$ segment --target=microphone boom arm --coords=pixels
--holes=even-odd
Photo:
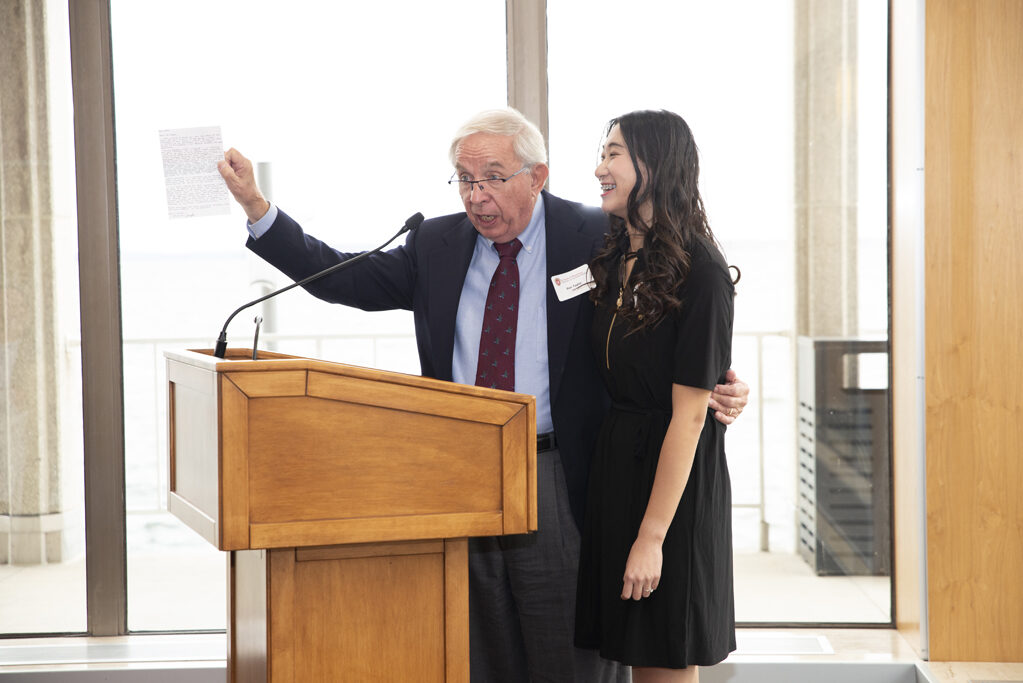
[[[373,250],[365,252],[334,265],[296,282],[262,296],[239,307],[228,317],[223,326],[215,346],[214,356],[221,359],[225,358],[227,347],[227,339],[226,330],[233,318],[240,312],[265,300],[299,286],[302,286],[322,277],[329,275],[343,268],[356,263],[367,257],[377,253],[394,241],[397,237],[418,227],[425,217],[420,213],[416,213],[407,220],[401,229],[385,242]]]

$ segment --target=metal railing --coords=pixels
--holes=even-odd
[[[136,419],[130,425],[126,418],[126,429],[156,429],[159,470],[157,491],[135,497],[149,497],[153,506],[134,506],[129,513],[149,513],[165,509],[167,448],[166,427],[166,392],[161,389],[167,381],[163,351],[168,349],[213,348],[212,340],[193,337],[128,338],[123,341],[125,362],[135,364],[134,370],[125,369],[125,402],[140,401],[143,397],[132,394],[145,393],[145,387],[157,388],[147,400],[151,408],[151,419]],[[756,510],[759,523],[759,549],[769,551],[769,525],[766,514],[766,461],[764,369],[766,361],[764,343],[768,338],[785,340],[789,354],[794,354],[795,334],[789,331],[735,332],[733,342],[745,339],[754,341],[754,359],[742,358],[739,373],[751,386],[751,397],[742,419],[744,425],[753,423],[756,432],[755,457],[757,476],[757,499],[753,501],[733,502],[733,509]],[[303,354],[319,358],[325,358],[328,345],[356,341],[371,342],[370,367],[380,367],[381,343],[408,342],[410,353],[415,354],[415,339],[413,334],[368,332],[318,335],[266,333],[260,336],[261,349],[275,349],[300,344],[306,349],[312,344],[312,351]],[[149,369],[146,378],[136,377],[134,382],[131,374],[141,372],[140,359],[146,356]],[[246,346],[245,340],[238,340],[235,345]],[[129,480],[125,486],[130,490],[134,484]],[[126,453],[126,459],[131,461],[133,453]],[[793,376],[792,391],[794,396],[795,380]],[[127,444],[134,440],[126,437]]]

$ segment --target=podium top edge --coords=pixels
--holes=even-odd
[[[269,361],[278,362],[283,360],[306,361],[310,359],[267,351],[258,351],[256,362],[252,360],[252,349],[229,348],[224,359],[215,357],[213,349],[166,350],[163,354],[165,358],[206,369],[214,371],[223,371]]]
[[[224,359],[215,357],[211,349],[164,350],[165,359],[188,365],[213,373],[275,370],[282,371],[309,370],[410,386],[434,389],[514,403],[525,404],[534,403],[536,398],[532,395],[461,384],[432,378],[329,361],[290,355],[267,351],[258,351],[257,360],[252,361],[252,349],[229,348]]]

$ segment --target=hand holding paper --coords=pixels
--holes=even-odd
[[[246,214],[250,223],[254,223],[264,216],[269,209],[269,203],[262,195],[257,185],[253,165],[250,160],[245,157],[236,149],[232,148],[223,154],[223,159],[217,163],[217,167],[230,192],[242,207]]]

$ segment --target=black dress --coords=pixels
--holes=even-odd
[[[689,480],[663,543],[662,575],[656,591],[639,601],[620,599],[625,565],[645,512],[670,417],[672,383],[711,390],[730,366],[734,288],[721,253],[709,242],[699,241],[690,248],[691,269],[681,290],[682,310],[663,319],[656,327],[625,336],[628,328],[616,314],[617,287],[597,306],[591,338],[613,405],[601,428],[591,471],[581,551],[577,597],[576,646],[599,650],[602,656],[630,665],[676,668],[719,663],[735,648],[731,528],[731,492],[724,447],[725,428],[708,409]],[[645,260],[641,251],[633,268],[632,282],[641,282]]]

